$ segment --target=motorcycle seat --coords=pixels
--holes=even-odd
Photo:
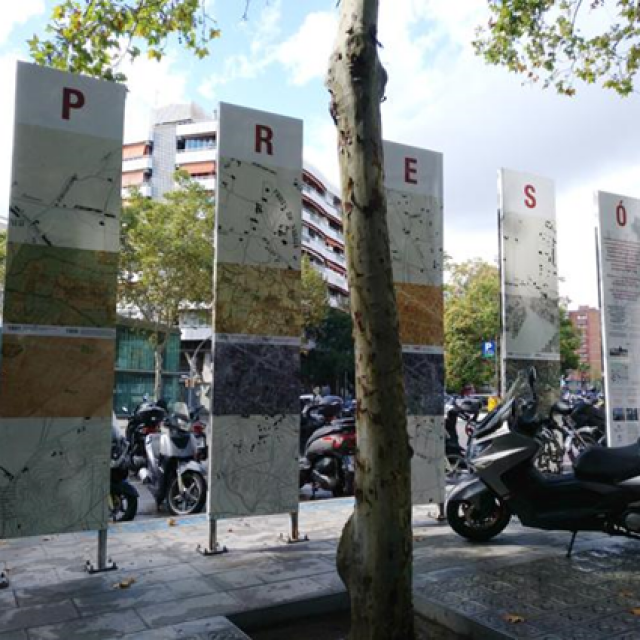
[[[587,481],[614,482],[620,482],[640,475],[640,442],[623,447],[607,448],[594,446],[586,449],[578,458],[574,466],[574,471],[576,478]]]

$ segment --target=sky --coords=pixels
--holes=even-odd
[[[487,64],[473,54],[471,43],[476,27],[488,20],[487,0],[381,0],[380,29],[380,57],[388,73],[387,98],[382,107],[384,138],[444,153],[445,193],[445,251],[458,261],[476,257],[495,261],[498,251],[497,208],[497,171],[502,167],[552,178],[556,189],[560,290],[574,308],[580,304],[598,305],[594,233],[595,218],[594,191],[602,190],[640,199],[640,129],[637,125],[640,101],[637,94],[625,99],[598,87],[579,85],[577,98],[562,97],[537,85],[523,84],[523,78]],[[211,45],[211,56],[199,62],[174,44],[160,63],[142,58],[122,68],[128,77],[125,140],[145,137],[151,108],[174,102],[196,102],[211,112],[222,101],[297,117],[304,121],[304,157],[337,185],[336,142],[323,81],[337,26],[336,0],[252,0],[247,21],[242,19],[245,0],[206,0],[208,8],[223,36]],[[44,33],[53,2],[49,0],[23,0],[5,3],[0,29],[0,139],[6,142],[0,149],[0,215],[7,217],[10,176],[15,61],[28,59],[27,38]]]

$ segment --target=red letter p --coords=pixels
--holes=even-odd
[[[85,98],[83,93],[79,90],[67,87],[63,87],[62,114],[62,118],[66,120],[70,120],[70,113],[72,109],[79,109],[83,107],[85,103]]]

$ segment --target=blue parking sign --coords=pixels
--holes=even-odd
[[[482,357],[487,358],[496,358],[496,345],[495,341],[482,341]]]

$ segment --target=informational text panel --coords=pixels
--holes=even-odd
[[[520,371],[536,366],[538,379],[539,407],[542,413],[558,398],[560,388],[559,315],[559,303],[556,246],[556,216],[554,183],[549,179],[502,168],[499,175],[502,315],[503,328],[501,349],[503,391],[509,388]]]
[[[122,146],[125,86],[18,62],[12,180],[10,202],[0,378],[0,539],[105,528],[107,523],[112,402],[114,373],[116,305]]]
[[[212,519],[297,511],[299,496],[298,472],[301,317],[300,295],[302,148],[302,121],[223,103],[220,107],[215,240],[212,431],[209,479],[209,515]]]
[[[615,194],[599,192],[597,196],[598,216],[598,238],[600,274],[602,324],[608,440],[609,446],[621,446],[637,442],[640,435],[639,413],[640,409],[640,343],[640,200]]]
[[[410,443],[413,451],[412,466],[412,497],[414,504],[444,501],[444,452],[443,399],[444,395],[443,314],[443,159],[440,153],[385,141],[384,151],[389,233],[402,348]]]

